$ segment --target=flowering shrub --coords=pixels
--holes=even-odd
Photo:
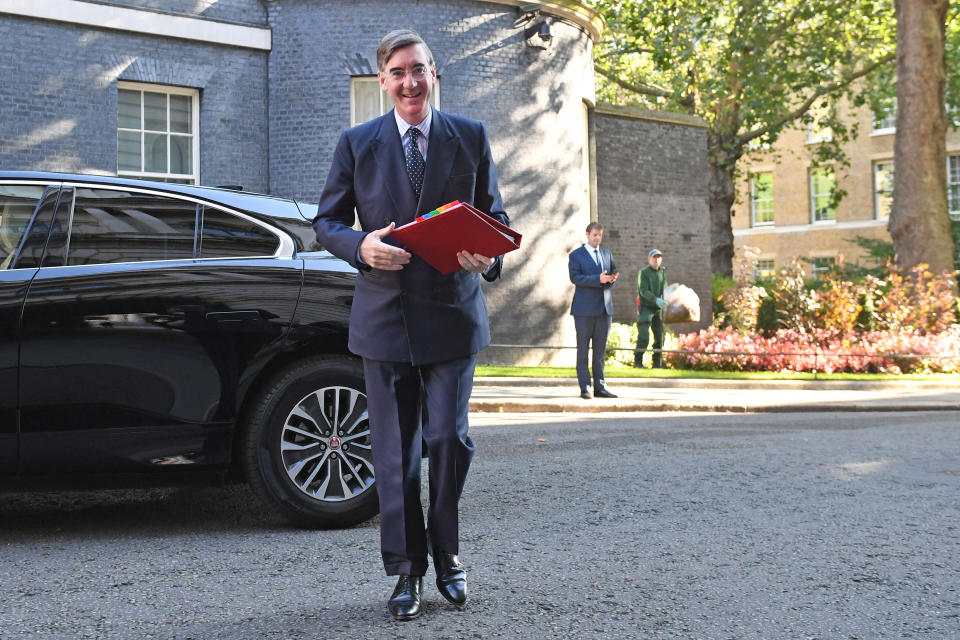
[[[937,334],[925,333],[912,329],[898,331],[880,330],[845,336],[837,330],[816,330],[807,332],[783,328],[770,337],[741,334],[731,328],[722,329],[711,327],[696,333],[677,336],[676,350],[715,352],[719,355],[666,353],[666,362],[670,367],[705,370],[748,371],[891,373],[960,373],[960,358],[938,358],[934,356],[960,356],[960,325],[955,325]],[[923,358],[904,358],[897,354],[931,355]]]
[[[615,366],[632,366],[634,361],[634,351],[637,341],[638,331],[636,323],[627,324],[619,323],[612,323],[608,337],[605,358],[605,364]],[[665,328],[663,349],[677,349],[675,336],[669,329]],[[651,364],[653,338],[651,334],[647,349],[644,358],[647,365]],[[631,350],[614,350],[618,347]]]

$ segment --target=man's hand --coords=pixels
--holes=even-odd
[[[493,263],[495,259],[478,254],[460,250],[457,254],[458,260],[462,268],[473,273],[484,273]]]
[[[600,282],[603,284],[614,282],[619,278],[619,272],[611,274],[605,271],[600,275]]]
[[[401,270],[405,264],[409,263],[411,254],[404,250],[385,243],[380,239],[392,233],[395,227],[395,223],[391,222],[388,226],[371,232],[365,236],[360,245],[359,252],[363,261],[372,268],[383,270]]]

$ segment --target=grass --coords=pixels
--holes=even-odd
[[[855,380],[872,381],[893,380],[900,381],[911,380],[960,382],[960,374],[873,374],[831,373],[743,372],[709,371],[666,369],[640,369],[632,367],[606,366],[604,376],[608,379],[618,378],[705,379],[788,380],[839,380],[846,381]],[[575,367],[484,366],[477,366],[475,375],[479,377],[523,377],[546,378],[576,378]]]

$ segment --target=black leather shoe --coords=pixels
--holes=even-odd
[[[422,614],[421,601],[423,576],[411,576],[401,575],[393,592],[388,602],[388,609],[395,620],[404,621],[415,619]]]
[[[606,389],[599,389],[594,392],[594,397],[609,398],[614,398],[618,397],[617,395],[612,393]]]
[[[585,390],[582,390],[580,396],[583,399],[591,399],[591,395],[589,391]]]
[[[466,572],[457,555],[445,552],[435,547],[433,551],[434,566],[436,573],[436,582],[439,592],[446,600],[460,608],[465,606],[467,597]]]

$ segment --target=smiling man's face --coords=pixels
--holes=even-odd
[[[430,63],[426,53],[420,44],[413,44],[395,51],[378,75],[381,87],[389,94],[393,101],[398,115],[409,124],[418,125],[426,118],[430,108],[430,97],[436,78],[436,70]]]

